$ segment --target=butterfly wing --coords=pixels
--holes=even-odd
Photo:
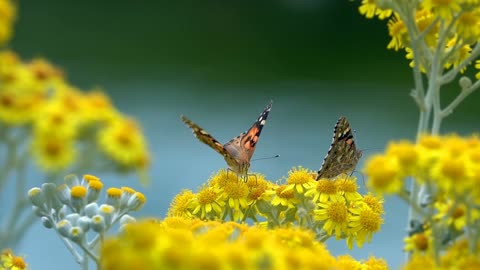
[[[234,138],[228,142],[223,146],[231,155],[237,162],[240,167],[237,172],[246,173],[250,164],[250,160],[254,152],[262,130],[270,111],[272,106],[272,102],[270,102],[257,119],[251,127],[251,128]]]
[[[181,118],[184,123],[189,127],[191,128],[193,133],[199,140],[212,148],[217,152],[223,156],[229,165],[236,162],[235,160],[230,154],[223,146],[223,145],[207,132],[199,126],[190,120],[186,117],[182,115]]]
[[[331,145],[316,176],[316,180],[323,178],[332,178],[342,173],[348,173],[354,170],[362,154],[362,151],[356,149],[354,138],[349,122],[345,117],[341,117],[335,125],[333,139]]]

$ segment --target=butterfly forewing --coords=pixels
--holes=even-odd
[[[342,173],[349,173],[354,170],[361,156],[362,152],[356,149],[353,133],[347,120],[345,117],[341,117],[337,122],[334,129],[333,139],[330,147],[317,174],[316,180],[323,178],[333,178]]]

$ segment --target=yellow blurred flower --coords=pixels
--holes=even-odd
[[[144,168],[148,166],[149,160],[149,155],[146,148],[147,146],[140,128],[133,119],[127,119],[119,117],[110,122],[106,127],[99,131],[98,142],[101,150],[106,153],[109,157],[123,166],[128,167]]]
[[[15,256],[11,250],[5,249],[7,250],[2,250],[0,254],[0,269],[11,270],[23,270],[28,269],[28,266],[22,257],[18,256]]]
[[[0,46],[4,45],[11,38],[12,32],[12,26],[14,22],[16,15],[16,6],[15,6],[13,1],[9,0],[0,0]]]
[[[424,253],[432,254],[433,244],[433,239],[432,232],[430,229],[423,232],[416,233],[412,235],[405,238],[404,241],[405,244],[404,249],[407,253],[408,252],[415,254],[417,253],[426,254]]]
[[[54,131],[50,133],[43,133],[36,136],[32,140],[32,152],[35,158],[35,160],[42,169],[49,172],[54,171],[58,171],[66,168],[73,163],[76,156],[76,152],[74,146],[74,141],[70,139],[61,137],[55,136]]]
[[[396,193],[401,191],[403,187],[403,177],[401,173],[401,169],[398,163],[397,159],[389,157],[379,155],[375,155],[366,162],[364,173],[368,176],[367,186],[373,190],[378,192],[382,192],[388,194]]]
[[[106,270],[115,269],[131,269],[141,267],[145,269],[259,269],[347,269],[340,266],[353,265],[363,269],[369,265],[373,267],[368,269],[387,269],[379,267],[382,260],[370,258],[364,263],[355,262],[353,258],[342,257],[336,258],[330,254],[322,243],[316,241],[315,236],[311,231],[300,228],[287,228],[267,229],[256,226],[246,226],[233,223],[208,222],[187,219],[183,221],[179,218],[168,218],[163,221],[144,221],[127,225],[123,233],[115,237],[111,237],[105,241],[101,249],[101,263],[100,269]]]
[[[422,5],[424,9],[428,10],[432,10],[435,14],[443,19],[448,20],[452,19],[452,14],[454,14],[460,11],[461,10],[460,1],[462,0],[451,0],[445,1],[429,0],[425,0],[421,2],[421,7]]]

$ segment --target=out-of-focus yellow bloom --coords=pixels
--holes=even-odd
[[[11,270],[23,270],[28,269],[28,266],[22,257],[18,256],[15,256],[11,250],[5,249],[7,250],[3,250],[0,254],[0,269]]]
[[[359,13],[363,15],[367,18],[373,18],[377,14],[378,18],[382,20],[391,16],[392,12],[393,11],[389,9],[385,10],[381,9],[376,5],[376,1],[374,0],[362,0],[362,4],[359,8]]]
[[[105,270],[114,269],[131,269],[141,267],[145,269],[271,269],[347,269],[340,266],[354,265],[362,269],[368,265],[380,265],[380,260],[371,258],[365,263],[355,261],[351,258],[342,257],[337,259],[328,252],[322,243],[316,241],[315,236],[311,231],[299,228],[287,228],[267,229],[255,226],[250,227],[233,223],[207,222],[188,219],[182,220],[178,218],[168,218],[163,221],[146,221],[130,224],[124,227],[124,232],[118,236],[107,239],[101,250],[101,269]],[[373,269],[387,269],[385,268],[369,268]]]
[[[104,151],[110,158],[126,167],[138,167],[143,168],[148,166],[149,160],[146,143],[139,127],[133,119],[117,118],[111,121],[105,128],[100,131],[98,139],[99,145],[102,151]]]
[[[16,14],[16,8],[13,1],[9,0],[0,0],[0,46],[4,45],[11,37],[12,33],[12,26],[15,20]]]
[[[402,270],[408,270],[427,269],[439,269],[436,265],[433,256],[429,255],[424,255],[416,254],[412,256],[412,257],[402,268]]]
[[[410,252],[414,254],[418,253],[425,254],[432,254],[433,242],[432,232],[430,229],[423,232],[416,233],[412,235],[405,238],[404,241],[405,244],[404,249],[406,252]]]
[[[367,186],[371,188],[377,192],[383,192],[389,194],[400,192],[403,187],[403,182],[400,165],[398,163],[397,159],[387,156],[375,155],[368,160],[365,166],[364,171],[368,178]]]
[[[433,10],[435,14],[442,18],[446,20],[450,20],[452,18],[452,14],[458,13],[461,9],[461,8],[460,4],[461,0],[438,1],[436,1],[438,0],[425,0],[421,2],[421,4],[425,10]]]
[[[71,164],[72,164],[76,156],[76,151],[74,147],[74,141],[70,139],[63,138],[58,136],[55,136],[54,131],[50,133],[45,133],[35,137],[32,140],[32,152],[34,156],[36,161],[41,168],[46,171],[53,172],[61,170],[67,168]]]

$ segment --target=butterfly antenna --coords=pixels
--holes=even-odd
[[[280,155],[274,155],[274,156],[259,158],[253,159],[250,161],[256,161],[260,160],[271,159],[280,157]]]

